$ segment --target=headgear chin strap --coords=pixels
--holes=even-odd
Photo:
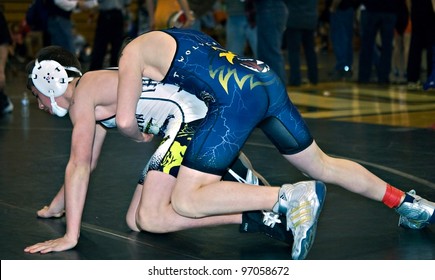
[[[64,117],[68,112],[68,110],[59,106],[54,99],[55,98],[50,98],[52,102],[51,101],[52,112],[59,117]]]
[[[60,64],[56,61],[52,60],[44,60],[40,62],[37,60],[35,60],[35,65],[31,73],[28,78],[31,78],[34,85],[42,94],[50,98],[53,113],[60,117],[66,116],[68,110],[57,105],[55,98],[63,95],[66,91],[69,82],[73,80],[73,77],[68,77],[66,70],[77,72],[81,77],[82,73],[75,67],[65,67]]]

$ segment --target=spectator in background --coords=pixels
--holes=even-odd
[[[17,62],[22,63],[26,62],[28,58],[28,53],[27,46],[25,42],[25,38],[26,34],[24,28],[24,26],[19,22],[13,22],[9,24],[9,30],[12,41],[10,46],[9,51],[10,56],[14,58]]]
[[[228,0],[225,1],[227,13],[226,32],[226,48],[231,51],[241,56],[244,56],[247,42],[252,52],[252,57],[257,57],[257,30],[255,20],[255,12],[252,0]]]
[[[317,56],[315,48],[315,33],[317,26],[318,13],[317,8],[318,0],[286,0],[288,11],[288,17],[286,34],[288,55],[288,60],[290,68],[289,83],[290,86],[300,86],[302,82],[301,71],[301,46],[302,46],[308,70],[308,79],[311,84],[316,85],[318,82],[318,73]]]
[[[361,48],[361,41],[365,30],[363,29],[368,25],[366,24],[367,18],[366,13],[367,15],[366,7],[362,4],[358,7],[356,15],[358,27],[359,27],[358,32],[360,48]],[[380,55],[380,39],[379,32],[377,32],[374,45],[373,46],[373,52],[372,67],[371,76],[369,80],[372,80],[372,77],[375,77],[379,67]]]
[[[427,90],[430,88],[435,88],[435,34],[433,34],[432,48],[432,60],[431,69],[432,69],[429,76],[428,76],[427,80],[423,86],[424,91],[425,90]],[[432,5],[432,9],[434,16],[435,14],[435,0],[431,0]],[[434,30],[433,27],[432,30]]]
[[[412,0],[410,1],[411,31],[411,38],[407,68],[408,90],[421,90],[422,54],[425,49],[427,53],[426,60],[427,70],[430,74],[432,70],[432,47],[435,41],[435,15],[431,0]]]
[[[214,3],[215,5],[216,0],[178,0],[180,6],[182,5],[182,1],[187,1],[188,5],[193,13],[193,18],[194,20],[190,26],[190,28],[196,30],[201,31],[202,27],[202,24],[208,25],[212,24],[213,26],[214,22],[209,23],[211,19],[208,16],[213,9]],[[184,11],[183,7],[180,8]]]
[[[47,6],[46,2],[49,0],[33,0],[26,12],[25,19],[25,24],[27,29],[26,42],[29,54],[31,58],[35,57],[36,53],[44,46],[50,45],[50,39],[47,31],[48,13]]]
[[[109,67],[113,67],[117,66],[119,52],[120,52],[125,36],[124,27],[124,10],[131,4],[131,0],[100,0],[98,6],[99,11],[95,33],[89,70],[98,70],[103,68],[104,60],[110,45],[110,56]]]
[[[383,85],[389,84],[389,77],[391,69],[394,30],[396,23],[398,10],[398,4],[400,0],[385,0],[381,1],[375,0],[363,0],[362,3],[366,9],[365,12],[365,20],[361,19],[362,36],[361,39],[361,49],[359,57],[359,61],[358,82],[363,83],[369,83],[370,81],[373,59],[373,54],[376,36],[378,32],[380,32],[381,42],[380,57],[377,75],[377,83]]]
[[[257,51],[258,59],[266,63],[278,76],[285,85],[286,82],[286,76],[284,58],[282,53],[283,37],[286,27],[288,15],[287,4],[282,0],[254,0],[254,4],[256,12],[257,40]]]
[[[407,62],[409,54],[409,50],[411,34],[411,23],[409,15],[408,7],[406,1],[408,0],[400,0],[400,5],[398,8],[398,17],[396,22],[394,38],[393,54],[392,63],[392,73],[390,73],[392,78],[392,82],[399,84],[406,84],[407,78]]]
[[[155,12],[157,5],[158,0],[137,0],[137,7],[136,30],[136,36],[140,35],[144,33],[155,29]]]
[[[319,38],[319,43],[318,50],[322,51],[323,52],[328,52],[329,50],[330,44],[329,39],[330,41],[329,29],[330,31],[330,13],[328,4],[325,1],[321,7],[320,14],[319,14],[317,35]]]
[[[156,28],[155,14],[158,4],[158,0],[138,0],[138,7],[136,23],[136,29],[132,37],[135,37],[152,30]],[[189,4],[187,0],[177,0],[180,10],[170,15],[167,21],[168,27],[191,28],[195,21],[194,12],[190,8]]]
[[[71,15],[73,11],[81,11],[91,9],[97,5],[97,0],[46,0],[46,6],[48,14],[47,25],[47,31],[49,35],[51,45],[57,45],[63,47],[68,50],[74,53],[75,51],[74,44],[73,25],[71,19]]]
[[[7,114],[13,112],[13,105],[9,97],[5,94],[4,90],[6,81],[6,76],[5,72],[6,64],[8,57],[8,48],[11,43],[11,39],[7,23],[2,10],[0,10],[0,118]]]
[[[434,45],[432,47],[432,70],[426,82],[424,83],[423,88],[425,90],[427,90],[431,88],[435,88],[435,42]]]
[[[352,77],[353,71],[353,41],[354,27],[355,11],[358,7],[360,3],[360,0],[327,0],[325,4],[329,7],[330,19],[330,36],[336,61],[331,77],[334,79],[347,79]]]

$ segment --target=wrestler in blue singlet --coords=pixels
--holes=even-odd
[[[200,171],[218,175],[222,175],[233,160],[237,157],[245,142],[256,126],[260,127],[279,150],[283,154],[294,154],[307,148],[314,141],[305,123],[297,109],[289,100],[286,89],[276,74],[263,62],[253,59],[239,57],[226,50],[210,37],[204,34],[193,30],[172,28],[163,31],[172,36],[178,45],[171,67],[162,82],[179,85],[183,89],[194,94],[208,105],[208,113],[192,139],[183,160],[183,165]]]

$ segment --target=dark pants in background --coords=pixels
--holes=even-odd
[[[89,70],[97,70],[103,68],[104,59],[108,49],[109,44],[110,46],[110,58],[109,67],[113,67],[117,66],[118,58],[122,45],[124,37],[124,18],[121,10],[113,9],[115,10],[100,11],[99,14],[96,28],[91,61]]]

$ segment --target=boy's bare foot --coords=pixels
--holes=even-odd
[[[65,212],[63,209],[59,211],[53,212],[51,210],[49,207],[50,206],[44,206],[43,208],[38,211],[37,212],[37,216],[40,218],[58,218],[62,217],[65,213]]]

